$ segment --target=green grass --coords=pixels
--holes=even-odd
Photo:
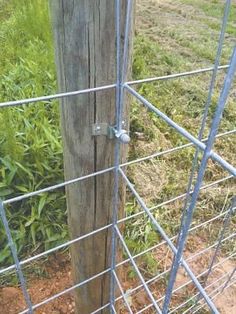
[[[196,1],[178,0],[173,5],[173,1],[164,1],[159,7],[152,1],[138,1],[136,38],[134,45],[133,78],[136,79],[179,72],[212,65],[214,61],[219,33],[221,16],[223,11],[221,1]],[[22,194],[63,181],[63,164],[58,105],[54,100],[48,102],[14,108],[2,109],[0,113],[0,195],[2,199]],[[0,0],[0,18],[2,22],[0,26],[0,101],[13,100],[55,93],[56,85],[52,38],[47,1],[33,0],[15,0],[8,1]],[[60,190],[29,199],[7,207],[7,214],[20,257],[55,246],[67,239],[66,210],[64,190]],[[139,92],[170,117],[193,134],[197,135],[207,95],[210,78],[209,73],[197,76],[138,86]],[[192,147],[179,152],[129,168],[129,176],[140,194],[149,206],[153,206],[185,192],[194,151]],[[134,102],[131,108],[131,131],[132,141],[130,147],[129,160],[186,143],[184,139],[152,113],[146,111],[141,105]],[[201,193],[194,217],[194,224],[208,220],[220,212],[227,196],[226,204],[235,192],[235,187],[232,180],[217,188]],[[132,253],[136,254],[162,240],[145,217],[133,220],[126,225],[125,232],[127,243]],[[182,200],[172,204],[163,206],[153,213],[170,237],[178,232],[183,204]],[[230,163],[235,163],[235,155],[236,139],[234,135],[224,140],[217,140],[215,150],[223,155]],[[236,36],[235,25],[236,11],[232,9],[221,64],[227,63],[231,54],[233,42],[232,38]],[[163,270],[163,265],[154,254],[148,253],[140,261],[147,277]],[[231,95],[219,130],[224,131],[235,128],[235,105]],[[215,241],[222,221],[217,221],[211,226],[205,227],[201,232],[206,246]],[[0,245],[3,249],[0,254],[0,265],[9,265],[12,261],[4,231],[0,225]],[[207,136],[224,77],[223,71],[218,78],[204,136]],[[205,184],[227,175],[218,166],[210,162],[206,174]],[[126,209],[127,214],[137,213],[140,209],[129,194]],[[235,251],[235,244],[231,242],[223,247],[223,253]],[[143,140],[137,137],[136,132],[143,133]],[[236,225],[233,219],[229,234]]]
[[[208,0],[210,1],[204,0],[182,0],[179,2],[184,3],[193,6],[199,10],[202,10],[203,13],[205,13],[206,17],[211,18],[213,17],[219,19],[221,18],[223,14],[225,1],[219,0]],[[232,1],[231,8],[232,8],[229,17],[229,23],[235,22],[235,12],[236,4],[233,2]]]
[[[63,166],[58,104],[54,101],[19,107],[2,109],[0,113],[0,136],[1,140],[0,155],[0,197],[3,199],[29,192],[63,181]],[[1,101],[14,100],[55,93],[56,89],[56,81],[54,63],[54,55],[52,37],[47,2],[38,0],[30,1],[0,1],[0,15],[3,19],[0,29],[1,48],[0,53],[0,95]],[[33,250],[40,250],[49,248],[62,242],[67,236],[66,215],[64,191],[60,190],[19,202],[7,207],[7,214],[12,232],[20,256],[26,255]],[[3,228],[0,227],[0,244],[2,248],[0,256],[0,264],[11,264],[11,257]]]
[[[212,6],[209,1],[166,1],[158,5],[151,1],[139,1],[138,6],[138,24],[136,36],[133,69],[134,76],[139,79],[154,76],[158,76],[210,66],[214,63],[223,11],[223,7],[216,0]],[[197,137],[207,96],[210,79],[210,73],[191,77],[142,85],[138,87],[139,92],[176,122]],[[150,207],[154,206],[185,192],[194,153],[194,149],[190,148],[155,160],[142,163],[142,167],[133,165],[129,172],[129,176],[139,193]],[[146,155],[186,143],[184,139],[153,114],[144,110],[140,104],[134,103],[131,110],[131,131],[134,139],[131,144],[130,159]],[[230,181],[201,193],[194,214],[193,225],[197,225],[214,217],[220,213],[225,203],[229,206],[229,201],[235,193],[235,180]],[[153,231],[144,215],[137,219],[131,220],[126,229],[126,239],[132,253],[137,254],[156,243],[160,243],[160,236]],[[176,201],[171,204],[160,207],[152,213],[170,237],[178,233],[183,205],[183,201]],[[187,251],[191,249],[193,238],[202,243],[204,248],[216,242],[222,223],[222,218],[192,233],[187,245]],[[235,165],[235,155],[236,135],[217,140],[214,149],[230,162]],[[228,64],[236,34],[236,30],[233,26],[236,16],[235,10],[231,9],[230,18],[221,60],[221,64]],[[149,278],[148,274],[152,274],[165,270],[153,251],[138,259],[141,266],[148,272],[144,274]],[[220,127],[220,132],[235,129],[235,106],[232,93],[227,104]],[[219,73],[206,127],[203,137],[207,137],[212,119],[224,78],[224,72]],[[205,178],[205,184],[212,182],[227,175],[216,163],[209,163]],[[226,255],[236,251],[234,240],[225,242],[220,253]],[[132,203],[127,208],[129,214],[140,211],[139,207]],[[224,236],[231,234],[235,227],[235,218]],[[145,140],[140,140],[135,136],[135,132],[143,133]],[[151,189],[152,193],[147,193],[147,189]]]

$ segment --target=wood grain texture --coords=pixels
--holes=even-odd
[[[55,51],[59,91],[65,92],[110,84],[116,82],[116,45],[115,22],[115,1],[107,0],[51,0],[50,3],[55,43]],[[105,136],[93,137],[91,133],[91,127],[93,123],[104,122],[114,125],[115,121],[115,90],[112,90],[65,98],[60,100],[61,123],[64,151],[64,165],[65,179],[67,180],[88,174],[111,166],[114,162],[114,140],[110,140]],[[68,214],[68,220],[71,238],[74,238],[111,223],[113,190],[113,172],[111,172],[67,187],[66,191]],[[71,248],[72,264],[75,284],[80,282],[110,267],[110,232],[105,231],[94,236],[75,244]],[[77,313],[84,314],[90,313],[109,301],[109,276],[104,276],[77,290],[75,294]],[[121,185],[120,192],[120,209],[119,216],[123,215],[125,188]],[[126,1],[122,2],[122,21],[124,22],[126,10]],[[122,147],[122,160],[126,160],[127,152],[127,147]],[[123,108],[128,122],[128,100]],[[124,36],[124,26],[122,32]]]

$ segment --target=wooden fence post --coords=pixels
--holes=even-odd
[[[110,84],[116,82],[116,44],[115,21],[115,0],[51,0],[50,5],[55,44],[55,50],[59,92],[65,92]],[[114,165],[114,141],[105,136],[92,136],[92,125],[96,123],[107,123],[114,126],[115,120],[115,89],[112,90],[69,97],[61,99],[60,103],[64,156],[64,165],[65,179],[67,180],[86,175]],[[71,238],[75,238],[111,223],[114,173],[110,172],[66,187],[66,191],[68,215],[68,221]],[[80,282],[110,267],[110,231],[104,231],[71,246],[71,251],[73,274],[75,283]],[[90,313],[109,301],[109,274],[91,282],[83,287],[76,290],[75,296],[77,313],[82,314]],[[124,36],[124,26],[127,0],[122,2],[122,39]],[[120,215],[123,215],[123,209],[125,193],[121,186],[120,195]],[[128,120],[128,104],[124,105],[125,119]],[[125,160],[127,153],[127,149],[122,147],[122,159]]]

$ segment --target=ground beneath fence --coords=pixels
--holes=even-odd
[[[211,46],[203,35],[206,33],[210,36],[218,36],[218,31],[210,30],[207,23],[215,25],[217,19],[207,16],[196,4],[203,1],[191,1],[155,0],[137,0],[138,5],[137,12],[137,33],[144,36],[139,40],[149,38],[158,44],[158,48],[151,46],[151,53],[147,50],[143,52],[143,58],[147,53],[157,63],[152,66],[152,72],[144,72],[140,78],[178,72],[208,66],[210,61],[199,43],[203,42],[204,46]],[[42,301],[72,286],[71,265],[67,254],[54,256],[40,264],[32,264],[31,271],[25,270],[30,295],[34,304]],[[168,162],[162,161],[157,164],[149,163],[137,165],[132,178],[136,187],[141,193],[147,203],[156,199],[165,191],[163,187],[172,186],[173,182]],[[135,153],[138,157],[149,155],[160,149],[166,149],[171,148],[173,144],[168,136],[162,132],[152,123],[149,127],[150,119],[144,115],[140,106],[139,111],[147,133],[136,132]],[[0,288],[0,314],[17,314],[26,307],[23,296],[19,287],[12,283]],[[69,314],[75,313],[74,309],[75,305],[72,293],[68,293],[41,307],[36,310],[35,314]],[[175,93],[170,97],[158,95],[158,102],[161,98],[160,104],[164,99],[166,104],[178,95],[182,103],[192,100],[198,96],[199,89],[206,85],[203,79],[197,82],[191,81],[193,85],[175,85],[179,90],[179,94]],[[236,283],[217,297],[214,301],[221,314],[236,314]],[[134,313],[146,306],[150,302],[143,290],[129,298]],[[208,266],[213,252],[207,256],[203,256],[191,262],[190,266],[194,273],[198,274]],[[235,266],[235,260],[226,262],[218,268],[210,278],[208,283],[214,282],[222,275],[230,272]],[[186,297],[195,294],[196,290],[192,284],[183,291],[175,293],[173,297],[173,305],[176,306],[184,301]],[[192,251],[186,252],[186,258],[208,246],[207,237],[203,238],[195,236],[192,240],[194,247]],[[137,286],[139,282],[137,278],[130,278],[128,269],[124,267],[122,285],[125,291]],[[163,259],[163,271],[171,265],[171,258],[164,249],[154,252],[154,256],[159,262]],[[159,282],[151,286],[156,298],[163,296],[165,289],[164,284]],[[180,271],[177,278],[176,286],[184,285],[189,279],[184,271]],[[179,171],[180,166],[175,166],[172,173],[176,176],[175,181],[180,183],[184,172]],[[194,129],[197,121],[195,117],[191,119],[190,112],[185,119],[177,120],[186,123],[191,120]],[[145,138],[152,127],[152,134],[157,134],[155,138],[149,141]],[[207,192],[217,199],[217,194],[226,192],[215,190],[215,192]],[[124,305],[118,314],[124,314],[128,313]],[[154,310],[146,310],[143,314],[152,314]],[[182,55],[184,60],[182,67],[179,60]],[[230,153],[222,149],[222,156]],[[181,314],[185,310],[178,310],[174,314]],[[235,160],[233,148],[230,156]],[[200,86],[195,93],[191,92],[199,85]],[[171,209],[176,212],[176,203]],[[178,113],[173,119],[180,119]],[[216,261],[218,262],[225,257],[221,256]],[[181,107],[178,102],[177,113]],[[231,40],[228,33],[226,40]],[[152,276],[146,272],[145,277]],[[166,89],[167,96],[171,91]],[[190,128],[190,123],[184,125]],[[172,106],[176,106],[175,102],[175,98]],[[205,210],[210,212],[210,207]],[[142,124],[139,125],[142,131]],[[188,159],[184,156],[184,161]],[[212,287],[217,288],[216,284]],[[198,314],[206,313],[205,311]]]
[[[72,286],[71,269],[70,261],[65,253],[64,255],[58,255],[52,258],[46,264],[36,267],[42,271],[41,276],[37,275],[29,275],[28,282],[29,293],[34,304],[42,301]],[[0,314],[17,314],[25,308],[25,303],[21,291],[18,287],[9,286],[0,289]],[[39,308],[35,313],[40,314],[69,314],[74,313],[74,309],[75,305],[72,292],[58,298],[46,305]]]
[[[71,267],[68,254],[58,254],[42,264],[40,266],[42,273],[41,275],[28,275],[28,289],[34,304],[42,301],[72,286]],[[15,286],[10,286],[6,287],[0,288],[0,314],[17,314],[25,308],[24,298],[19,287]],[[75,305],[72,293],[69,293],[56,299],[52,302],[39,308],[34,312],[37,314],[70,314],[75,313],[74,310]],[[218,308],[222,314],[236,313],[236,286],[235,284],[219,295],[215,301]],[[131,299],[131,305],[134,313],[149,304],[148,298],[144,292],[140,291]],[[131,279],[127,276],[128,268],[125,268],[124,271],[122,284],[125,290],[129,290],[131,286],[137,286],[136,278]],[[227,273],[233,266],[233,261],[227,261],[224,265],[218,268],[216,274],[211,278],[211,282],[216,280],[215,276],[221,274]],[[179,286],[185,283],[188,279],[185,273],[180,272],[177,278],[177,285]],[[197,271],[197,269],[207,262],[201,259],[196,262],[195,265],[191,265],[193,270]],[[181,302],[182,297],[175,294],[175,303]],[[120,311],[123,314],[128,313],[123,305]],[[154,311],[150,309],[144,312],[147,313],[154,313]],[[153,287],[156,291],[160,290],[160,286]]]

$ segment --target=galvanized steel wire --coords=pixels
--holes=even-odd
[[[236,129],[217,134],[219,125],[236,70],[236,49],[235,47],[229,65],[220,66],[220,59],[231,0],[226,1],[225,10],[216,58],[215,66],[202,69],[133,81],[127,81],[129,33],[131,26],[131,15],[133,0],[127,0],[127,10],[124,45],[121,44],[121,0],[115,0],[116,4],[116,30],[117,38],[116,44],[117,80],[114,84],[70,92],[0,103],[0,108],[50,101],[56,99],[88,93],[93,93],[116,88],[116,127],[118,132],[122,129],[124,93],[128,93],[154,113],[185,138],[189,143],[124,163],[120,163],[120,141],[116,139],[114,165],[108,168],[32,192],[4,200],[0,204],[0,214],[15,264],[0,270],[0,275],[11,271],[16,270],[27,307],[22,313],[32,313],[38,308],[65,294],[70,292],[106,274],[110,273],[110,302],[95,310],[92,314],[99,313],[105,309],[109,309],[111,313],[116,313],[116,302],[123,300],[128,313],[134,313],[129,301],[129,296],[140,290],[145,291],[151,302],[135,313],[142,313],[151,308],[157,313],[173,313],[185,308],[189,302],[196,301],[182,313],[195,312],[206,305],[214,314],[219,312],[213,301],[216,296],[235,282],[235,268],[229,273],[225,274],[207,285],[207,280],[213,270],[234,257],[235,252],[216,263],[217,255],[223,243],[234,238],[236,233],[225,236],[225,231],[235,211],[235,200],[229,209],[223,210],[217,215],[195,225],[191,225],[194,210],[200,192],[235,178],[236,174],[236,168],[212,150],[215,139],[235,134]],[[21,261],[18,257],[16,247],[13,241],[6,216],[5,206],[11,204],[85,180],[109,172],[114,172],[114,182],[113,215],[111,223],[51,249]],[[89,237],[95,236],[99,233],[110,228],[112,232],[111,257],[111,267],[36,304],[32,304],[22,268],[25,265]],[[134,85],[187,77],[212,71],[212,76],[201,127],[198,138],[195,137],[182,127],[167,116],[132,87]],[[196,147],[196,152],[193,164],[193,169],[186,193],[177,196],[149,208],[141,197],[123,169],[129,166],[155,158],[159,158],[192,146]],[[125,239],[119,227],[122,224],[142,215],[151,222],[154,230],[161,235],[163,241],[135,255],[131,254]],[[206,226],[219,219],[224,219],[223,226],[218,241],[187,258],[182,257],[187,237],[190,233]],[[137,259],[141,256],[162,246],[167,246],[173,253],[173,264],[162,272],[146,281],[140,270]],[[183,211],[183,218],[179,234],[169,237],[152,213],[163,206],[182,199],[186,199]],[[202,139],[204,129],[218,70],[227,70],[225,81],[209,134],[208,138]],[[126,184],[140,207],[140,211],[118,220],[119,196],[119,184],[121,180]],[[131,263],[142,283],[125,292],[116,269],[127,263]],[[228,176],[205,185],[202,184],[207,163],[210,158],[215,161],[225,170],[229,172]],[[173,294],[190,284],[194,284],[197,293],[175,307],[170,307]],[[192,270],[190,263],[200,256],[216,248],[208,268],[195,275]],[[157,300],[152,291],[151,286],[166,275],[170,276],[165,294]],[[191,279],[174,289],[176,278],[180,265]],[[117,243],[118,239],[128,257],[122,261],[116,262]],[[199,151],[203,152],[196,182],[192,189],[192,185]],[[219,283],[223,279],[227,279],[212,290],[208,289]],[[204,275],[206,276],[203,284],[198,280]],[[119,296],[115,295],[117,285],[120,292]],[[177,245],[173,243],[178,238]]]

